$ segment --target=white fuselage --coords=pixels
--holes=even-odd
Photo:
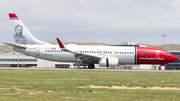
[[[87,46],[71,44],[72,45],[65,45],[66,48],[73,51],[74,52],[76,52],[97,57],[105,58],[114,57],[118,58],[118,62],[121,63],[130,64],[134,64],[136,60],[135,57],[135,53],[136,47],[132,46],[127,47],[125,46]],[[62,62],[78,62],[77,57],[74,56],[74,54],[64,51],[61,50],[58,45],[26,45],[27,48],[25,49],[14,48],[16,52],[17,51],[23,53],[23,54],[39,58],[53,61]],[[120,53],[121,51],[121,55]]]

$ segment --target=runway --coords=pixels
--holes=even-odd
[[[157,70],[143,69],[108,69],[102,68],[94,69],[80,68],[61,68],[47,67],[0,67],[0,69],[32,69],[47,70],[80,70],[95,71],[133,71],[142,72],[140,71],[145,72],[180,72],[180,70]]]

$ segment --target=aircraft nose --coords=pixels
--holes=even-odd
[[[174,55],[172,55],[172,61],[177,61],[178,59],[179,58]]]

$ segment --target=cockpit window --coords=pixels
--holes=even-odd
[[[166,55],[170,55],[170,53],[165,52]]]

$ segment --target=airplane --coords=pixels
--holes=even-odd
[[[116,67],[120,65],[118,64],[150,64],[163,66],[167,64],[175,61],[179,59],[178,58],[170,53],[171,52],[161,49],[149,47],[129,46],[95,46],[81,45],[71,44],[67,45],[63,45],[59,39],[58,37],[57,39],[58,45],[53,45],[49,43],[41,41],[35,38],[15,13],[9,13],[9,18],[11,19],[9,20],[13,22],[14,30],[14,34],[13,34],[15,42],[14,44],[4,42],[4,44],[11,45],[15,51],[22,53],[26,55],[47,60],[59,62],[72,62],[76,63],[83,64],[89,68],[89,69],[93,69],[95,68],[94,64],[99,64],[99,66],[104,67]]]

